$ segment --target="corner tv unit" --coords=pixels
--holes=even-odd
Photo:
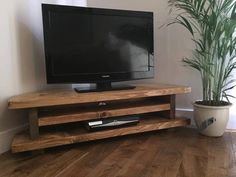
[[[115,82],[149,78],[153,78],[154,74],[153,30],[153,13],[149,12],[122,10],[107,9],[80,7],[46,4],[42,4],[45,54],[47,83],[96,83],[98,90],[112,90],[111,82]]]
[[[17,111],[17,109],[28,111],[29,131],[23,131],[15,136],[12,143],[12,153],[36,150],[65,145],[108,138],[128,135],[154,131],[170,128],[185,126],[190,124],[190,119],[183,118],[175,116],[175,102],[176,94],[182,94],[191,92],[191,87],[157,84],[148,85],[146,84],[131,90],[87,93],[77,93],[73,90],[69,89],[61,90],[46,90],[32,93],[32,92],[12,97],[8,102],[8,108]],[[96,131],[89,131],[83,126],[89,121],[100,121],[101,119],[106,122],[113,118],[128,117],[138,117],[139,123],[135,125],[117,127],[114,129],[107,129]]]

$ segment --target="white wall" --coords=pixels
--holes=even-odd
[[[131,0],[87,0],[87,6],[89,7],[112,8],[117,9],[140,10],[146,11],[150,11],[154,12],[154,22],[155,20],[154,29],[154,41],[155,49],[154,47],[155,56],[156,70],[155,79],[146,81],[146,80],[140,81],[143,82],[166,83],[172,84],[192,86],[192,93],[184,95],[177,96],[177,107],[183,109],[191,109],[192,107],[191,102],[197,99],[201,99],[201,94],[200,79],[198,73],[189,68],[183,67],[181,60],[183,56],[187,56],[191,54],[192,43],[190,38],[191,36],[181,27],[177,25],[173,25],[169,27],[165,27],[159,28],[170,20],[169,9],[167,2],[167,0],[147,0],[143,1]]]
[[[0,8],[0,24],[1,28],[0,37],[0,153],[7,150],[9,147],[13,134],[25,127],[24,125],[27,121],[25,111],[13,111],[7,109],[7,100],[12,96],[23,93],[43,89],[47,87],[45,76],[44,56],[43,49],[43,39],[41,5],[41,0],[10,0],[8,1],[2,1]],[[48,0],[44,0],[43,3],[51,3],[86,6],[86,0]],[[63,85],[59,85],[56,87],[64,87]]]
[[[40,8],[35,8],[35,4],[40,5],[40,3],[35,3],[35,1],[20,0],[22,1],[3,1],[0,7],[0,21],[1,25],[0,42],[0,78],[1,76],[0,94],[1,98],[0,103],[0,132],[16,126],[23,121],[24,117],[24,113],[22,116],[18,116],[18,112],[12,111],[7,111],[7,101],[9,97],[18,94],[25,92],[32,91],[45,85],[44,74],[43,60],[41,60],[43,57],[42,50],[42,36],[40,31],[36,30],[37,28],[41,29],[39,19],[37,15],[39,14]]]

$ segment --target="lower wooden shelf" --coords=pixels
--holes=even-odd
[[[34,150],[41,149],[58,146],[71,144],[75,143],[88,141],[107,138],[110,137],[114,137],[145,132],[163,129],[176,127],[185,126],[190,124],[190,119],[180,118],[171,119],[156,117],[150,117],[141,119],[140,123],[136,125],[121,128],[117,128],[108,130],[97,131],[93,132],[89,132],[84,128],[80,126],[75,126],[75,124],[71,127],[67,128],[67,130],[64,126],[62,130],[58,129],[56,130],[52,128],[40,130],[40,136],[38,139],[32,140],[27,132],[19,133],[21,134],[16,135],[12,143],[12,152],[20,152]]]

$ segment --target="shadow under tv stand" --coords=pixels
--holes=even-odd
[[[107,138],[158,130],[189,125],[190,123],[190,119],[182,118],[177,118],[175,115],[175,98],[176,94],[190,93],[191,87],[169,85],[157,84],[155,85],[141,85],[129,90],[125,90],[102,92],[78,93],[72,89],[66,90],[49,90],[24,94],[12,97],[9,101],[8,105],[9,109],[24,109],[28,110],[29,126],[29,131],[24,131],[16,135],[13,140],[11,148],[14,153],[18,152],[29,151],[48,148],[58,146]],[[131,115],[139,115],[141,121],[136,125],[113,129],[91,132],[86,130],[83,126],[85,121],[103,119],[121,116],[127,116]]]
[[[109,91],[120,90],[125,90],[134,89],[135,87],[135,86],[120,84],[122,85],[112,85],[112,83],[110,82],[98,82],[100,83],[96,83],[95,86],[89,87],[78,87],[74,88],[76,92],[80,93],[93,92]]]

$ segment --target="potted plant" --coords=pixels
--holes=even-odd
[[[236,67],[236,63],[235,59],[236,53],[236,36],[235,32],[236,26],[236,2],[233,0],[169,0],[168,2],[171,7],[171,14],[173,11],[173,7],[177,13],[178,13],[168,25],[174,24],[176,23],[181,25],[189,31],[192,37],[192,41],[195,43],[195,48],[192,52],[192,57],[188,58],[186,57],[182,60],[184,64],[193,68],[199,71],[201,77],[202,85],[203,99],[193,103],[194,107],[194,118],[200,133],[210,136],[220,136],[224,133],[229,117],[229,109],[231,105],[229,98],[234,96],[228,94],[227,92],[235,86],[234,84],[235,80],[232,77],[232,72]]]

